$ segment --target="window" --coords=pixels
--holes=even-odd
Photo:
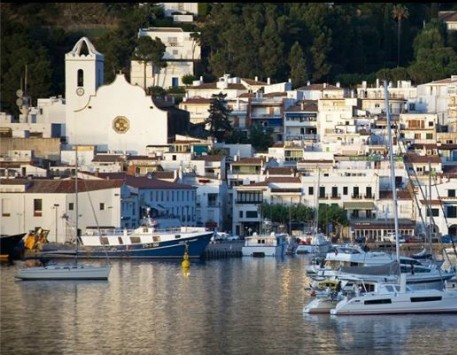
[[[246,218],[257,218],[258,216],[258,215],[257,211],[247,211],[246,214]]]
[[[359,197],[359,187],[354,187],[353,190],[353,197]]]
[[[431,210],[433,218],[434,217],[438,217],[439,215],[439,209],[437,208],[432,208]],[[427,210],[427,214],[426,214],[428,218],[430,215],[428,207]]]
[[[319,197],[321,198],[325,198],[325,187],[321,186],[319,189]]]
[[[80,87],[84,86],[84,73],[82,69],[79,69],[77,72],[77,86]]]
[[[243,211],[239,211],[239,217],[242,218],[243,218]]]
[[[343,188],[343,195],[348,195],[348,187],[346,186],[344,187]]]
[[[366,196],[367,198],[371,198],[372,196],[372,188],[370,187],[366,187]]]
[[[42,215],[42,199],[34,199],[33,202],[33,206],[34,216],[37,217],[41,217]]]
[[[100,203],[99,206],[100,210],[104,210],[105,208],[105,204],[104,203]]]
[[[68,208],[71,212],[72,211],[74,210],[74,203],[69,203]]]
[[[10,200],[8,199],[2,199],[1,202],[2,212],[2,216],[5,217],[9,217],[11,215],[10,208]]]
[[[454,189],[449,189],[448,192],[448,197],[456,197],[456,190]]]
[[[447,209],[447,217],[450,218],[457,218],[457,206],[448,206]]]
[[[313,195],[314,193],[314,189],[311,185],[309,188],[308,186],[308,195]]]

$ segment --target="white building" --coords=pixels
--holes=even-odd
[[[74,180],[15,180],[5,179],[0,186],[1,198],[1,234],[15,234],[27,232],[38,227],[51,230],[47,241],[63,243],[71,240],[76,234],[76,215],[78,211],[78,228],[82,230],[89,226],[119,226],[121,211],[120,207],[122,180],[78,181],[78,206],[76,206],[76,196],[75,192],[76,186]]]
[[[98,53],[88,39],[84,37],[77,42],[72,51],[66,54],[65,62],[66,66],[66,85],[67,129],[69,144],[96,145],[102,150],[130,151],[143,154],[148,144],[168,144],[168,115],[166,111],[159,109],[141,87],[133,85],[127,82],[123,74],[118,74],[113,82],[108,85],[103,85],[103,68],[104,60],[102,55]],[[102,140],[99,132],[104,132]]]
[[[138,37],[147,36],[154,40],[158,37],[166,47],[163,59],[167,62],[167,66],[153,73],[152,63],[147,63],[146,68],[146,87],[155,86],[159,86],[167,89],[171,87],[183,86],[182,79],[183,75],[194,75],[194,64],[201,59],[201,48],[196,39],[191,36],[192,32],[186,32],[179,28],[152,27],[139,30]],[[130,78],[132,84],[144,87],[144,64],[138,61],[132,60]]]

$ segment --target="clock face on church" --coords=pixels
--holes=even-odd
[[[113,128],[115,132],[120,134],[125,133],[128,131],[129,127],[130,126],[129,121],[126,117],[122,116],[117,116],[113,121]]]

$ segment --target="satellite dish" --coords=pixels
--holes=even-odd
[[[23,95],[23,91],[20,89],[19,88],[16,92],[17,97],[22,97]]]
[[[17,106],[19,106],[19,107],[23,105],[23,100],[20,98],[19,97],[16,101]]]

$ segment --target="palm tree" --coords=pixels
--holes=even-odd
[[[400,55],[401,39],[400,41],[401,35],[401,26],[402,20],[408,18],[409,14],[408,8],[404,6],[401,4],[397,4],[393,6],[392,13],[393,18],[397,21],[397,67],[401,66],[400,65]]]

